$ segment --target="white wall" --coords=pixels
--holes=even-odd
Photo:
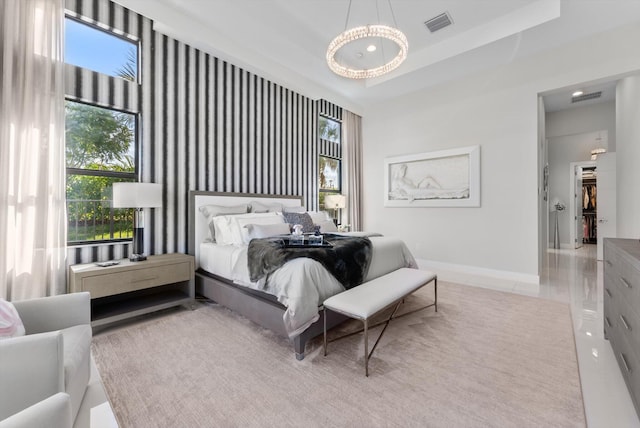
[[[636,75],[622,79],[618,84],[616,89],[617,131],[617,167],[616,171],[617,181],[616,193],[617,197],[617,236],[621,238],[640,238],[640,101],[640,76]]]
[[[589,161],[591,157],[591,150],[602,147],[611,152],[615,151],[615,132],[616,124],[615,101],[610,101],[546,114],[546,133],[549,144],[548,148],[549,176],[549,198],[550,202],[557,196],[566,206],[566,210],[559,214],[559,232],[561,246],[573,248],[570,238],[570,216],[569,211],[571,194],[571,179],[570,162],[576,162]],[[555,219],[555,212],[550,211],[548,242],[553,242],[553,238]]]
[[[537,148],[538,154],[538,269],[540,273],[544,267],[544,255],[547,251],[548,243],[546,231],[549,229],[548,212],[549,201],[548,200],[548,186],[545,193],[545,169],[548,162],[548,146],[546,138],[546,117],[543,99],[539,95],[538,100],[538,144]]]
[[[608,150],[612,152],[616,151],[615,145],[616,137],[616,114],[615,101],[608,101],[581,107],[577,107],[566,110],[555,112],[546,113],[546,137],[550,138],[582,133],[596,132],[605,129],[608,133]]]
[[[630,72],[640,69],[640,54],[636,42],[640,37],[640,28],[630,26],[574,43],[536,57],[516,62],[443,85],[399,97],[382,105],[368,106],[363,123],[364,145],[364,229],[398,236],[405,240],[417,258],[457,268],[463,267],[490,275],[499,273],[530,282],[538,280],[538,112],[538,94],[557,88]],[[383,203],[383,169],[385,157],[475,145],[481,145],[481,208],[384,208]]]

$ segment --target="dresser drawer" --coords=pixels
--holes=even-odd
[[[618,310],[617,309],[617,303],[615,297],[617,292],[614,288],[611,292],[612,287],[605,284],[603,297],[604,301],[603,308],[604,306],[604,326],[605,338],[610,340],[611,335],[613,331],[616,327],[616,322]]]
[[[603,264],[605,272],[613,273],[618,271],[619,257],[618,251],[614,245],[605,241],[604,248],[603,260]]]
[[[87,276],[82,279],[82,291],[90,291],[92,299],[119,294],[183,281],[188,281],[191,277],[192,264],[185,262],[184,263],[164,264],[165,265],[144,267],[94,276]]]
[[[629,261],[625,260],[627,257],[620,257],[619,271],[618,269],[617,274],[615,279],[616,283],[615,285],[620,289],[623,294],[625,300],[630,301],[640,302],[640,273]]]
[[[630,345],[630,352],[633,353],[636,359],[640,359],[640,318],[625,300],[624,301],[617,305],[617,312],[614,316],[616,317],[616,326],[617,330],[616,334],[620,337],[624,337],[625,341]]]
[[[624,338],[619,336],[620,333],[618,329],[618,332],[611,344],[622,374],[635,402],[640,396],[640,360],[634,355],[634,351],[629,343]]]

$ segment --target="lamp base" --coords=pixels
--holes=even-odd
[[[138,254],[132,254],[129,256],[129,260],[132,262],[137,262],[147,260],[147,256],[146,255]]]

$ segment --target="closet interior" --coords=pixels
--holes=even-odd
[[[596,175],[596,171],[595,167],[588,167],[583,169],[582,184],[582,205],[583,239],[583,243],[592,244],[597,243],[597,196]]]

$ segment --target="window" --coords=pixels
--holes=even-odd
[[[341,123],[339,122],[324,116],[319,116],[319,138],[336,143],[340,144],[341,140]]]
[[[79,67],[96,71],[100,73],[133,81],[137,81],[138,71],[138,52],[137,43],[85,24],[68,17],[65,20],[65,62]]]
[[[66,152],[66,195],[68,230],[67,241],[70,245],[128,239],[132,238],[133,224],[133,209],[111,209],[113,182],[137,182],[137,125],[138,117],[136,113],[118,110],[118,106],[111,108],[103,107],[105,100],[100,98],[100,91],[91,85],[100,84],[94,79],[86,81],[83,86],[89,85],[81,94],[69,95],[65,104],[66,124],[65,136]],[[111,77],[99,76],[100,82],[113,77],[138,82],[138,43],[130,37],[119,35],[67,16],[65,20],[65,62],[86,70],[91,70]],[[74,100],[82,98],[82,103]]]
[[[132,209],[111,209],[111,191],[113,182],[136,181],[135,155],[136,147],[136,115],[67,100],[65,105],[66,119],[66,166],[67,182],[66,187],[68,230],[68,242],[73,243],[131,238],[132,234]]]
[[[318,169],[319,179],[319,205],[321,210],[324,210],[324,199],[327,194],[332,194],[341,193],[341,160],[325,156],[319,156],[319,165]]]

